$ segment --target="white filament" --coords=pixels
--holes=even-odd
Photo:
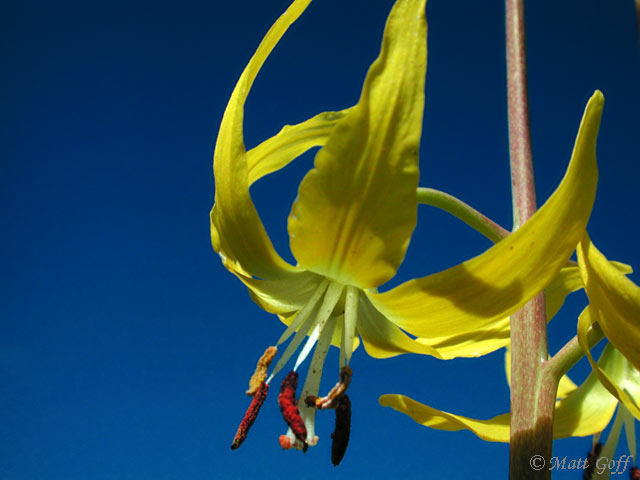
[[[609,435],[599,457],[600,458],[612,459],[618,444],[622,426],[622,419],[621,410],[622,404],[620,404],[616,413],[613,425],[609,433]],[[608,480],[610,477],[610,471],[608,467],[600,470],[596,469],[593,475],[593,480]]]
[[[352,286],[347,286],[346,292],[345,307],[344,322],[342,334],[339,364],[341,368],[349,363],[353,349],[353,345],[358,316],[359,292],[357,288]]]
[[[328,280],[325,279],[321,282],[305,305],[298,313],[295,318],[278,340],[277,345],[281,344],[289,338],[293,332],[297,330],[302,323],[307,319],[316,306],[319,300],[327,288]]]
[[[303,348],[298,357],[293,370],[296,371],[299,366],[307,357],[314,345],[318,337],[323,331],[325,326],[342,294],[344,288],[343,285],[336,283],[331,283],[328,288],[317,316],[313,331]]]
[[[336,324],[336,318],[332,316],[327,322],[319,338],[298,402],[298,407],[307,430],[307,443],[312,444],[315,434],[315,420],[316,408],[306,406],[305,399],[309,396],[317,396],[319,391],[323,368],[328,350],[329,350]]]

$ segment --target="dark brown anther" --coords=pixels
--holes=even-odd
[[[237,449],[245,440],[249,431],[256,419],[260,409],[268,393],[269,385],[265,383],[262,383],[253,397],[252,401],[247,410],[234,438],[231,448],[233,450]]]
[[[348,445],[350,434],[351,408],[351,403],[349,398],[345,393],[337,399],[337,405],[335,409],[336,414],[335,421],[335,431],[331,434],[332,442],[332,454],[331,459],[334,466],[337,466],[342,460],[345,454]]]
[[[588,453],[583,472],[583,480],[591,480],[593,475],[596,464],[602,449],[602,443],[596,442],[593,446],[591,451]]]
[[[278,401],[283,418],[292,431],[296,438],[303,443],[303,451],[307,451],[307,445],[306,441],[307,433],[306,427],[298,409],[296,405],[296,392],[298,380],[298,376],[295,371],[291,371],[282,382]]]

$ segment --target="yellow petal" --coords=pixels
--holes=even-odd
[[[614,397],[621,401],[634,416],[640,420],[640,408],[636,400],[640,398],[640,373],[628,361],[624,356],[609,344],[607,347],[614,351],[621,360],[624,368],[624,373],[616,376],[605,370],[600,363],[595,362],[590,352],[587,340],[589,330],[595,322],[600,323],[597,311],[588,306],[581,314],[578,323],[578,339],[580,344],[585,352],[593,370],[591,376],[596,375],[601,385]]]
[[[557,402],[554,419],[554,438],[563,438],[571,436],[586,436],[602,431],[610,421],[617,405],[617,400],[604,389],[595,375],[591,374],[579,388],[568,394],[566,398]],[[507,412],[487,420],[477,420],[435,409],[402,395],[388,394],[380,397],[379,401],[382,406],[389,406],[398,411],[408,415],[417,422],[425,426],[446,431],[470,430],[483,440],[502,442],[509,442],[510,416]],[[613,349],[605,349],[599,363],[612,378],[621,379],[627,374],[624,358]]]
[[[423,338],[441,337],[462,334],[483,328],[512,314],[550,283],[567,261],[584,233],[594,200],[597,182],[597,168],[595,154],[596,141],[604,99],[597,90],[587,105],[567,172],[559,187],[540,210],[518,230],[479,256],[439,273],[407,282],[385,293],[369,295],[373,304],[380,312],[406,331]]]
[[[510,423],[510,414],[499,415],[488,420],[477,420],[462,416],[449,413],[432,408],[403,395],[395,394],[384,394],[379,399],[379,403],[383,406],[388,406],[411,417],[416,422],[431,428],[449,431],[470,430],[483,440],[497,442],[509,442]]]
[[[636,369],[640,369],[640,288],[617,269],[610,264],[602,253],[598,251],[591,241],[586,232],[577,249],[578,261],[590,304],[590,309],[608,340],[634,365]]]
[[[459,357],[476,357],[485,355],[510,344],[510,317],[505,317],[475,330],[459,334],[447,335],[443,337],[420,338],[416,340],[436,349],[443,359],[449,359]],[[547,320],[550,321],[560,308],[564,302],[566,295],[582,287],[582,281],[577,267],[564,267],[545,290]]]
[[[566,375],[563,375],[560,380],[556,396],[558,399],[562,399],[568,396],[568,394],[572,392],[578,388],[576,384]]]
[[[428,345],[436,349],[443,359],[449,359],[459,357],[476,357],[488,354],[498,349],[510,345],[510,325],[509,316],[473,331],[455,335],[447,335],[442,337],[418,338],[418,342]],[[567,295],[583,287],[582,279],[577,266],[563,267],[551,283],[545,290],[545,301],[547,322],[551,320],[561,308]],[[563,398],[562,392],[567,393],[576,387],[567,377],[563,377],[560,382],[558,398]],[[611,265],[622,273],[632,273],[631,267],[619,262],[611,261]]]
[[[473,331],[439,337],[425,338],[418,337],[416,340],[421,343],[430,346],[436,350],[442,359],[450,359],[460,357],[477,357],[485,355],[506,346],[510,343],[510,323],[509,316]]]
[[[302,181],[288,223],[291,249],[300,266],[343,283],[364,288],[376,287],[392,277],[403,259],[416,222],[417,210],[418,158],[424,99],[424,79],[426,68],[426,23],[424,15],[424,0],[399,0],[393,8],[387,21],[381,53],[369,70],[359,102],[335,127],[325,145],[317,154],[314,167]]]
[[[510,317],[505,317],[475,330],[454,335],[447,335],[442,337],[418,338],[417,340],[436,349],[443,359],[448,359],[459,357],[476,357],[488,354],[503,347],[507,347],[510,343]],[[568,294],[582,287],[582,280],[577,266],[563,267],[545,291],[547,321],[551,320],[559,310]],[[568,380],[571,384],[566,385],[567,389],[571,389],[572,381]],[[563,380],[559,383],[563,386]]]
[[[244,103],[254,80],[263,63],[289,26],[299,17],[309,4],[311,0],[296,0],[269,30],[242,74],[232,94],[224,114],[220,128],[214,154],[215,204],[210,214],[211,238],[214,250],[220,254],[224,264],[228,269],[246,276],[256,276],[262,278],[276,278],[284,271],[294,271],[293,267],[280,258],[267,235],[249,194],[249,187],[247,158],[243,138],[243,119]]]
[[[357,321],[357,329],[362,339],[365,349],[369,355],[375,358],[387,358],[406,353],[415,353],[426,354],[441,358],[437,351],[427,345],[422,344],[409,337],[396,326],[382,315],[373,307],[364,294],[361,294],[360,297]]]
[[[563,438],[573,436],[583,436],[592,435],[605,429],[609,423],[616,409],[618,402],[602,385],[595,374],[591,373],[583,384],[561,401],[557,402],[554,420],[554,438]],[[601,370],[620,382],[627,376],[627,366],[623,356],[608,345],[603,352],[597,364]]]
[[[347,114],[349,109],[339,111],[324,112],[296,125],[285,125],[280,132],[247,152],[248,178],[249,185],[266,175],[280,169],[311,148],[324,145],[337,122]]]

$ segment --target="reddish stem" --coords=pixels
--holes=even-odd
[[[545,468],[535,469],[540,464],[532,459],[541,457],[548,468],[551,457],[554,408],[557,380],[543,368],[548,354],[544,294],[540,293],[511,317],[512,375],[511,392],[510,479],[550,479],[550,470]],[[531,217],[537,209],[531,148],[526,67],[524,12],[523,0],[506,0],[506,33],[509,137],[514,225],[514,231]]]

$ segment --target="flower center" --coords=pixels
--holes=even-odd
[[[286,449],[292,448],[305,450],[317,443],[318,438],[315,434],[315,410],[329,408],[336,409],[336,428],[333,435],[332,461],[336,464],[340,462],[348,443],[350,428],[350,402],[345,393],[351,378],[351,369],[348,365],[352,353],[357,321],[359,289],[326,279],[318,287],[278,340],[279,346],[293,336],[268,377],[267,371],[277,351],[277,347],[269,347],[258,363],[247,394],[255,396],[239,429],[244,439],[263,401],[270,382],[282,369],[301,346],[292,371],[285,377],[280,390],[279,403],[282,414],[289,427],[285,435],[280,436],[280,445]],[[340,349],[340,380],[325,397],[317,397],[326,356],[338,325],[341,326]],[[296,402],[297,370],[313,350],[314,351],[303,387]],[[240,445],[234,439],[234,448]]]

